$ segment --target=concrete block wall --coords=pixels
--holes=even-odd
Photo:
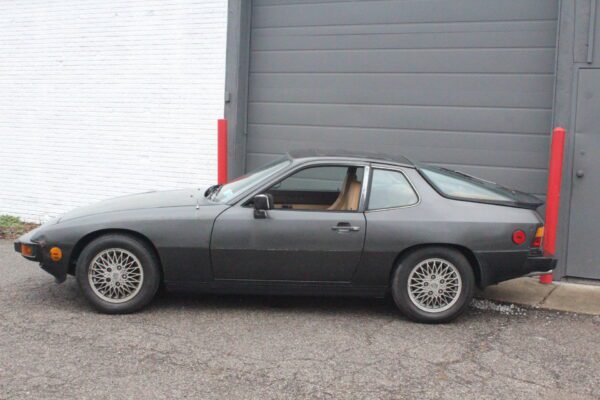
[[[0,214],[17,215],[28,221],[43,221],[75,207],[111,197],[144,191],[199,186],[216,181],[216,123],[223,114],[227,11],[227,0],[178,1],[174,0],[90,1],[85,0],[36,2],[24,1],[0,3]]]

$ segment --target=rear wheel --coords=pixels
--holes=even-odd
[[[397,306],[406,316],[415,321],[427,323],[440,323],[449,321],[459,316],[466,308],[472,298],[475,282],[472,267],[464,255],[458,251],[450,248],[436,247],[424,247],[409,254],[400,261],[392,277],[391,287],[392,295]]]
[[[146,305],[152,300],[158,289],[160,281],[160,275],[158,261],[153,250],[146,243],[132,236],[120,234],[109,234],[97,238],[86,246],[77,261],[76,278],[83,293],[89,302],[101,312],[114,314],[121,313],[130,313],[138,310]]]

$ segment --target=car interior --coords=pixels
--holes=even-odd
[[[351,166],[321,166],[304,169],[274,185],[265,192],[272,195],[274,200],[274,208],[281,209],[330,211],[354,211],[358,209],[363,178],[364,168]]]

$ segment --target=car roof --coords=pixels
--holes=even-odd
[[[367,161],[372,162],[378,162],[388,164],[393,164],[411,167],[415,167],[415,164],[405,156],[398,154],[389,154],[365,152],[354,152],[343,150],[328,150],[304,149],[302,150],[292,150],[287,153],[289,157],[295,160],[329,158],[341,158],[347,160]]]

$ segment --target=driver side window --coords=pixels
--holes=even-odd
[[[279,209],[332,211],[354,211],[358,209],[364,172],[364,167],[330,165],[330,166],[308,167],[297,172],[269,188],[265,193],[272,194],[274,201],[274,208]]]

